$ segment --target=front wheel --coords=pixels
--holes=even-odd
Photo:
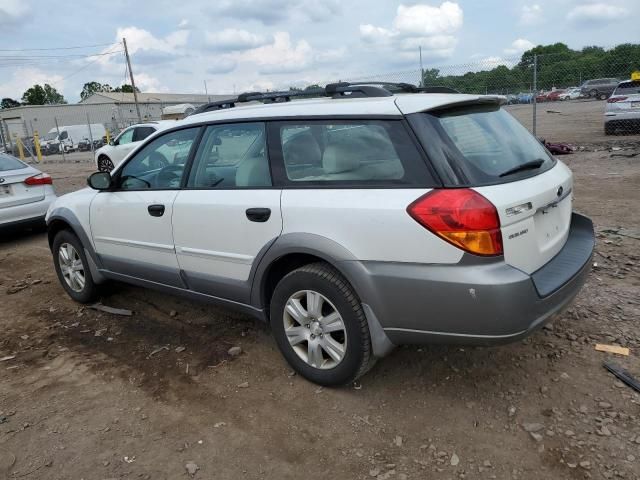
[[[56,272],[59,280],[62,286],[70,297],[74,300],[81,303],[89,303],[96,300],[98,295],[98,286],[94,283],[82,245],[79,239],[70,230],[62,230],[55,236],[53,244],[53,259]]]
[[[304,266],[289,273],[277,285],[271,300],[270,315],[272,330],[280,351],[295,371],[309,380],[322,385],[330,386],[348,384],[367,372],[374,362],[368,325],[359,300],[352,288],[343,276],[329,265],[321,262]]]
[[[106,156],[105,155],[101,155],[98,159],[97,163],[98,169],[99,171],[104,172],[111,172],[114,168],[113,162]]]

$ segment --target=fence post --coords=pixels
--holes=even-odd
[[[24,161],[25,160],[24,151],[21,139],[18,135],[18,134],[14,132],[15,143],[16,143],[19,155],[20,160]]]
[[[536,101],[537,93],[537,67],[538,63],[537,58],[537,54],[534,54],[533,75],[533,108],[532,112],[533,117],[532,120],[532,131],[533,135],[537,138],[537,99]]]
[[[59,144],[59,148],[61,148],[63,162],[66,162],[65,150],[63,145],[60,139],[60,132],[57,117],[54,117],[54,120],[56,128],[58,139]]]
[[[38,163],[42,163],[42,156],[41,152],[40,145],[39,135],[37,130],[34,130],[33,133],[34,142],[34,146],[36,153]]]
[[[88,112],[86,112],[87,124],[89,130],[90,144],[91,148],[90,149],[92,153],[93,155],[94,153],[94,149],[93,138],[92,133],[90,120]]]
[[[5,153],[6,152],[8,151],[7,146],[6,138],[7,132],[5,132],[3,123],[0,119],[0,138],[2,142],[2,145]]]

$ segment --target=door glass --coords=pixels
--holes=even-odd
[[[118,145],[124,145],[132,142],[134,130],[135,129],[131,128],[129,129],[124,131],[116,140],[115,144]]]
[[[172,189],[178,189],[180,185],[185,165],[192,145],[200,128],[195,127],[167,133],[155,139],[145,146],[130,159],[118,174],[117,183],[119,190]]]
[[[193,188],[232,188],[263,187],[272,185],[268,160],[266,152],[265,132],[264,123],[245,123],[243,124],[217,125],[208,127],[201,141],[187,186]]]
[[[137,127],[134,129],[133,140],[135,142],[142,141],[150,135],[155,132],[155,128],[151,127]]]

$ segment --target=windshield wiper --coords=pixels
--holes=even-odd
[[[512,168],[500,174],[499,177],[503,177],[506,176],[523,171],[532,169],[536,169],[540,167],[545,163],[545,159],[537,159],[535,160],[529,161]]]

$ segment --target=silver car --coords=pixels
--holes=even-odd
[[[619,83],[612,95],[607,101],[605,112],[604,123],[605,134],[609,136],[618,132],[625,133],[640,132],[640,80],[630,80]]]
[[[44,218],[49,206],[56,198],[51,176],[32,167],[12,156],[4,153],[0,153],[0,228],[14,227],[45,226]]]

